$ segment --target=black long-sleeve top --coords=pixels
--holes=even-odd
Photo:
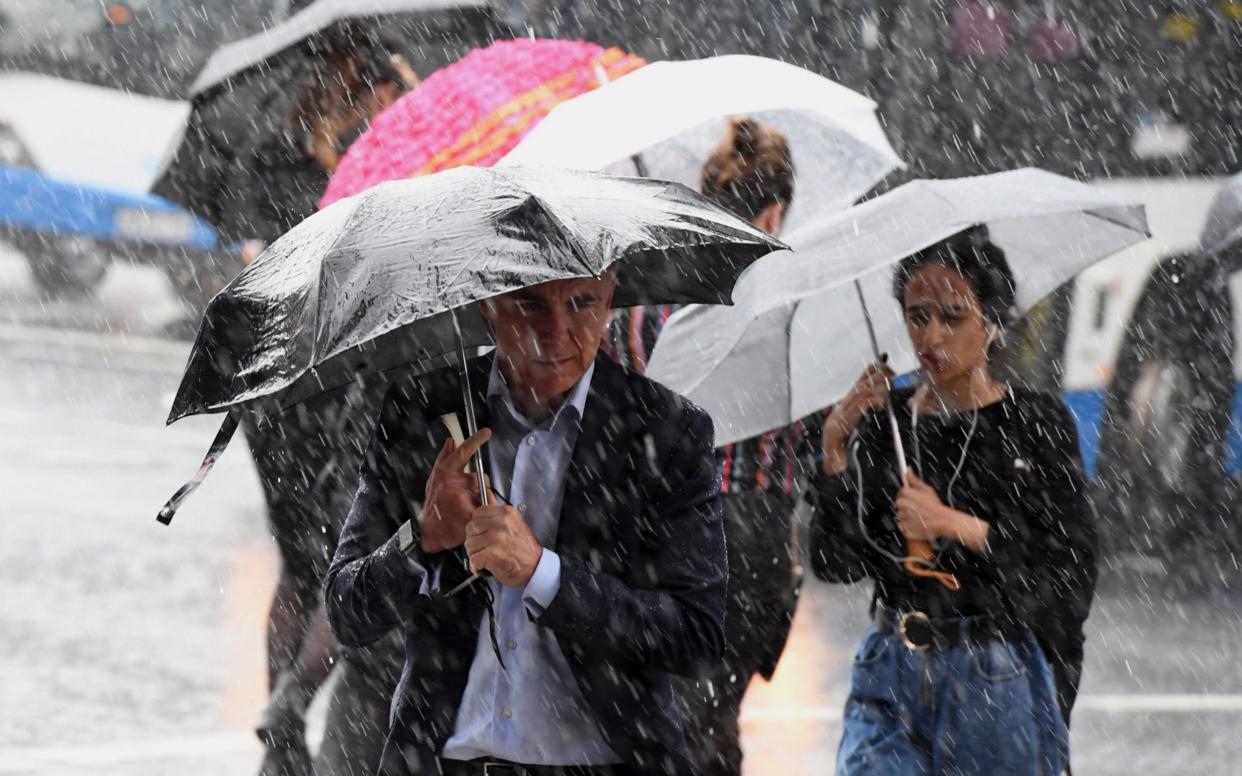
[[[934,489],[945,504],[989,523],[987,550],[979,555],[951,541],[940,548],[939,567],[956,575],[963,589],[953,593],[935,580],[914,576],[883,553],[904,557],[906,545],[897,525],[895,501],[899,480],[890,428],[884,412],[868,412],[849,441],[850,468],[835,478],[818,474],[812,496],[816,508],[811,530],[811,563],[818,577],[835,583],[874,579],[876,600],[899,610],[917,609],[935,618],[986,614],[1031,629],[1052,664],[1063,714],[1068,721],[1081,674],[1085,622],[1092,601],[1097,574],[1097,527],[1089,502],[1074,423],[1063,403],[1054,395],[1014,388],[1000,401],[979,410],[976,422],[970,412],[948,416],[919,415],[916,436],[912,432],[911,389],[893,391],[893,403],[910,468]]]

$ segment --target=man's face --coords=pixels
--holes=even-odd
[[[609,277],[551,281],[507,294],[482,304],[483,314],[494,330],[503,372],[512,387],[521,397],[547,405],[555,404],[566,395],[581,378],[594,360],[610,321],[610,311],[617,280]]]

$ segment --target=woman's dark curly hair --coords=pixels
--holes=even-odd
[[[935,264],[953,269],[971,284],[985,320],[1003,329],[1009,326],[1015,319],[1016,284],[1003,250],[990,241],[986,227],[976,225],[903,259],[898,265],[894,274],[892,290],[896,300],[904,306],[906,289],[913,275],[924,266]]]

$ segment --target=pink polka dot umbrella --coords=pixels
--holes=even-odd
[[[556,105],[645,65],[642,59],[621,50],[578,41],[523,39],[497,42],[437,71],[374,119],[370,128],[350,146],[330,181],[320,203],[321,208],[384,181],[424,175],[463,165],[490,166],[504,156]]]

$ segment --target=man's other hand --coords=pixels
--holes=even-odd
[[[435,553],[460,547],[466,539],[466,526],[480,501],[476,476],[465,472],[467,465],[473,456],[491,437],[490,429],[483,428],[457,446],[452,439],[446,440],[437,457],[426,486],[424,503],[419,516],[420,544],[424,552]]]
[[[505,587],[524,588],[534,573],[542,555],[543,548],[526,523],[518,509],[500,504],[493,498],[491,505],[476,508],[466,528],[465,545],[473,572],[488,570]]]

